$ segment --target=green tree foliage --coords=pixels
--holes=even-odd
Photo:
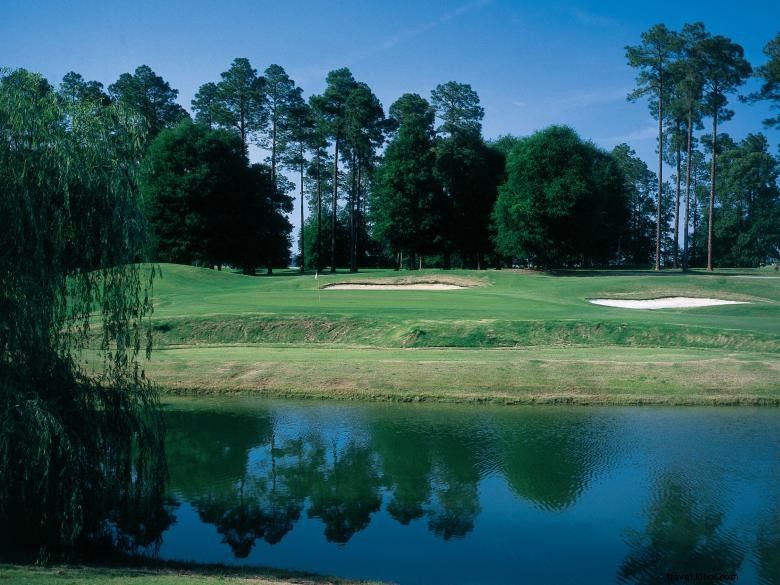
[[[290,113],[288,132],[288,148],[284,154],[282,161],[286,168],[298,173],[300,201],[300,226],[304,226],[304,217],[306,181],[306,170],[308,163],[307,154],[312,142],[315,127],[315,123],[310,106],[302,99],[292,106]],[[301,227],[299,241],[299,262],[301,273],[305,271],[304,231]]]
[[[150,146],[141,178],[141,188],[157,238],[158,258],[163,261],[200,264],[209,266],[225,264],[239,266],[247,273],[254,273],[256,266],[287,262],[290,226],[283,213],[291,211],[291,199],[275,188],[268,168],[262,165],[249,165],[243,146],[237,135],[221,130],[214,130],[187,121],[172,129],[163,132]]]
[[[763,52],[768,57],[768,61],[763,65],[756,68],[755,72],[758,77],[762,78],[763,82],[760,91],[750,95],[750,100],[768,100],[772,102],[772,108],[776,110],[780,110],[780,32],[764,48]],[[780,128],[780,114],[764,120],[764,124],[769,127]]]
[[[141,177],[140,188],[148,207],[148,213],[156,235],[157,260],[186,264],[213,265],[228,262],[236,231],[233,224],[241,215],[242,190],[246,187],[246,174],[247,162],[242,143],[234,134],[220,130],[211,130],[201,125],[185,122],[170,130],[163,132],[150,146]]]
[[[405,94],[390,107],[390,117],[398,126],[397,131],[386,149],[383,161],[377,171],[375,187],[372,196],[372,216],[374,224],[374,237],[386,246],[393,255],[403,252],[411,254],[432,254],[437,252],[441,243],[443,199],[440,185],[435,174],[436,157],[435,153],[434,112],[429,103],[418,94]]]
[[[178,90],[172,88],[163,78],[159,76],[147,65],[138,66],[133,74],[127,73],[122,74],[117,81],[109,86],[109,94],[113,100],[119,102],[129,110],[141,116],[146,122],[148,138],[153,140],[163,129],[173,127],[184,118],[189,118],[189,114],[176,102]]]
[[[310,213],[316,220],[316,231],[312,233],[316,255],[316,262],[311,265],[318,271],[322,271],[327,262],[323,247],[327,239],[323,234],[323,208],[327,209],[328,193],[333,193],[329,186],[332,173],[327,170],[332,168],[328,151],[327,123],[318,106],[318,96],[312,96],[309,100],[309,112],[311,116],[311,127],[308,136],[308,147],[313,155],[307,170],[308,182],[310,190],[309,203]],[[304,236],[308,237],[308,232],[304,232]]]
[[[431,102],[441,122],[436,132],[448,135],[455,133],[471,132],[481,134],[481,121],[484,116],[484,110],[480,105],[479,98],[476,92],[467,84],[452,81],[438,85],[431,93]]]
[[[490,215],[497,196],[497,187],[503,180],[504,159],[500,151],[488,147],[481,138],[481,120],[484,114],[477,93],[467,84],[449,82],[438,86],[432,91],[431,101],[439,119],[436,168],[438,177],[446,197],[445,202],[446,207],[441,225],[447,229],[442,234],[444,252],[448,257],[453,251],[459,254],[463,265],[469,264],[481,269],[483,256],[492,250],[490,231]]]
[[[244,217],[245,230],[240,233],[248,234],[241,247],[243,253],[239,265],[244,267],[245,271],[251,273],[254,266],[264,265],[269,276],[274,266],[287,266],[290,261],[290,251],[292,226],[287,217],[293,210],[293,198],[286,194],[287,190],[278,188],[272,177],[270,168],[266,165],[254,164],[249,167],[249,188],[246,192],[248,213]]]
[[[727,94],[735,91],[752,72],[751,66],[744,58],[743,48],[724,36],[718,35],[705,38],[697,44],[697,61],[703,84],[702,111],[712,119],[711,149],[712,153],[711,162],[710,191],[708,222],[707,268],[712,271],[713,261],[712,246],[715,198],[717,159],[718,148],[717,143],[717,130],[719,122],[733,118],[733,111],[726,108],[728,103]]]
[[[302,91],[288,75],[281,66],[273,64],[265,70],[264,96],[268,119],[267,136],[262,140],[261,145],[270,150],[269,161],[273,180],[276,181],[279,163],[286,158],[288,150],[293,146],[295,129],[301,127],[300,121],[295,118],[299,116],[306,116],[303,107],[305,103],[302,97]]]
[[[749,266],[756,267],[780,258],[780,187],[777,182],[780,175],[777,162],[770,154],[768,140],[761,134],[750,134],[737,145],[722,136],[720,140],[724,149],[718,160],[718,181],[716,187],[719,194],[719,205],[715,208],[714,239],[713,245],[718,266]]]
[[[265,129],[268,123],[268,111],[266,107],[264,91],[265,81],[251,65],[247,58],[236,58],[227,71],[221,73],[221,80],[218,84],[208,83],[201,86],[192,103],[198,121],[237,133],[246,149],[251,140],[256,140],[259,133]]]
[[[110,99],[103,89],[103,84],[96,81],[85,81],[81,75],[75,72],[71,71],[64,76],[57,92],[60,98],[70,103],[86,103],[90,102],[98,105],[105,106],[110,103]]]
[[[542,266],[604,264],[616,258],[621,231],[628,217],[628,200],[624,178],[616,162],[589,142],[582,141],[571,128],[553,126],[520,141],[511,151],[507,163],[507,181],[500,189],[493,216],[497,232],[495,238],[496,247],[501,254]]]
[[[358,83],[349,94],[346,105],[345,136],[345,153],[350,162],[349,195],[350,239],[350,272],[358,271],[358,259],[365,240],[359,236],[365,223],[364,219],[366,203],[366,193],[370,178],[374,172],[375,152],[385,141],[385,133],[389,126],[381,103],[365,83]]]
[[[656,197],[657,183],[655,174],[649,169],[646,163],[636,156],[636,152],[626,144],[620,144],[613,149],[611,155],[617,164],[625,179],[625,188],[628,198],[628,220],[626,225],[624,238],[621,244],[621,260],[630,264],[642,265],[653,263],[655,249],[654,244],[656,221]]]
[[[16,547],[41,551],[44,556],[74,553],[92,537],[118,538],[132,530],[140,543],[155,539],[154,529],[166,524],[162,503],[165,469],[156,394],[145,380],[137,358],[144,345],[148,349],[151,270],[135,263],[145,257],[146,229],[133,179],[144,140],[144,125],[120,103],[102,107],[76,94],[70,100],[59,99],[45,79],[22,69],[0,73],[0,258],[0,498],[0,547],[7,552]],[[87,375],[80,351],[97,332],[102,356],[93,365],[98,375]]]
[[[332,223],[326,220],[318,227],[316,214],[311,214],[306,220],[303,228],[305,268],[319,270],[321,266],[327,266],[330,261],[330,252],[324,249],[318,251],[317,244],[318,231],[323,242],[330,242],[332,238]],[[349,247],[350,231],[347,216],[346,218],[342,212],[337,219],[336,230],[336,263],[343,266],[349,263]],[[320,258],[321,253],[326,258]]]
[[[332,140],[334,145],[331,208],[331,246],[330,269],[332,273],[336,271],[336,242],[335,238],[338,207],[338,189],[340,181],[338,179],[338,166],[340,151],[345,134],[347,103],[350,92],[357,86],[352,74],[346,67],[328,72],[326,80],[326,88],[322,95],[311,97],[310,104],[314,108],[316,117],[321,121],[327,137]]]
[[[489,145],[503,155],[504,159],[508,158],[509,154],[514,147],[521,139],[518,137],[507,134],[500,136],[496,139],[490,141]]]
[[[216,127],[218,115],[219,91],[217,83],[209,82],[202,85],[199,89],[191,103],[192,109],[196,112],[195,121],[211,128]]]
[[[482,268],[484,258],[493,251],[490,217],[498,194],[498,186],[503,182],[505,161],[501,152],[488,146],[477,133],[468,131],[453,133],[447,138],[438,141],[436,152],[436,172],[446,195],[443,221],[439,224],[443,227],[444,253],[459,253],[461,265]]]
[[[703,153],[695,148],[688,159],[691,178],[690,217],[689,229],[693,231],[689,244],[689,265],[702,266],[706,258],[707,236],[706,229],[701,229],[707,224],[704,220],[704,211],[707,207],[709,195],[709,167]]]
[[[685,205],[683,225],[682,264],[683,271],[687,271],[689,262],[689,230],[691,206],[695,201],[692,185],[692,160],[695,146],[694,129],[701,129],[703,80],[699,61],[699,49],[701,41],[709,37],[703,23],[684,24],[680,37],[681,43],[679,59],[673,64],[675,83],[673,107],[678,118],[684,120],[685,134]],[[678,168],[678,183],[681,169]],[[677,159],[679,164],[679,152]]]
[[[639,70],[637,78],[637,87],[628,97],[632,102],[649,95],[651,111],[658,121],[658,191],[656,231],[656,248],[655,269],[660,271],[661,255],[661,240],[663,185],[664,109],[668,104],[672,82],[671,63],[680,49],[680,37],[661,23],[641,34],[641,45],[625,47],[626,57],[630,66]]]

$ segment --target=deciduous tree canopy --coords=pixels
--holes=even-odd
[[[290,226],[284,214],[291,211],[291,199],[274,186],[269,167],[262,165],[249,165],[241,140],[238,136],[222,130],[214,130],[188,121],[161,134],[150,147],[141,178],[141,187],[157,239],[157,251],[159,260],[182,263],[193,263],[210,266],[225,264],[240,266],[246,273],[252,273],[259,264],[287,263]]]
[[[622,229],[628,216],[625,180],[615,161],[590,143],[581,140],[573,130],[567,127],[553,126],[518,142],[509,155],[507,162],[507,181],[500,189],[494,212],[496,231],[495,243],[500,253],[539,266],[559,266],[571,264],[607,263],[615,258]]]

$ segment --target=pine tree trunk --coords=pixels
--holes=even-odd
[[[304,233],[304,176],[303,147],[301,147],[300,154],[300,165],[299,169],[300,173],[300,273],[304,274],[305,270]]]
[[[350,205],[350,240],[349,244],[350,256],[350,272],[356,272],[355,257],[355,241],[356,201],[356,193],[357,189],[356,184],[356,158],[353,154],[351,164],[351,182]]]
[[[332,193],[333,194],[332,201],[331,226],[331,262],[330,273],[336,273],[336,234],[337,212],[338,182],[338,166],[339,144],[339,137],[336,133],[334,152],[333,178]]]
[[[272,133],[271,156],[271,176],[273,185],[276,186],[276,151],[277,133],[277,129],[276,112],[274,111],[272,122]]]
[[[354,243],[354,250],[353,254],[354,258],[354,268],[353,272],[358,272],[359,268],[358,261],[360,257],[360,230],[362,218],[361,213],[361,192],[362,170],[362,165],[358,162],[357,172],[356,193],[356,213]]]
[[[322,271],[322,235],[321,231],[322,217],[322,198],[321,169],[320,164],[321,156],[319,147],[317,148],[316,163],[317,197],[317,236],[316,247],[317,251],[316,268],[317,273]]]
[[[689,108],[687,127],[686,167],[686,180],[685,209],[683,235],[682,271],[687,273],[689,260],[688,255],[689,223],[690,196],[691,186],[691,166],[692,144],[692,112]]]
[[[691,254],[692,262],[698,261],[698,257],[697,244],[696,240],[700,223],[700,217],[698,203],[696,203],[698,182],[696,173],[694,172],[692,180],[692,188],[694,199],[694,211],[692,220],[694,237]]]
[[[717,109],[713,114],[712,149],[712,154],[710,180],[710,192],[708,218],[708,247],[707,270],[713,271],[712,258],[712,245],[715,190],[716,157],[717,141],[717,120],[718,114]]]
[[[661,237],[661,216],[662,204],[663,182],[663,86],[662,81],[659,86],[658,103],[658,189],[656,246],[655,265],[654,270],[659,271],[660,269]]]
[[[681,148],[679,142],[680,123],[678,119],[677,123],[676,142],[676,182],[674,232],[674,266],[676,269],[679,265],[679,224],[680,214],[681,168]]]

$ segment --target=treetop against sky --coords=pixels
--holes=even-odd
[[[273,62],[282,65],[307,96],[323,92],[327,71],[348,66],[357,80],[367,83],[386,107],[407,91],[428,97],[435,85],[452,80],[470,84],[478,93],[485,111],[483,130],[488,139],[506,133],[525,135],[552,124],[567,124],[605,149],[627,141],[648,163],[653,161],[657,128],[646,107],[626,102],[637,74],[626,63],[625,46],[638,44],[641,33],[660,21],[676,31],[686,22],[703,21],[710,33],[725,35],[744,47],[746,57],[754,66],[766,62],[761,49],[780,29],[780,5],[773,1],[747,0],[739,3],[662,1],[645,3],[616,0],[579,0],[540,2],[525,0],[485,0],[396,2],[352,0],[337,2],[262,2],[235,0],[218,3],[193,0],[159,3],[154,0],[105,2],[92,0],[54,1],[3,0],[0,10],[0,66],[26,68],[41,73],[55,84],[71,69],[106,86],[145,63],[179,91],[179,103],[191,112],[191,100],[204,82],[217,81],[235,57],[247,57],[260,72]],[[730,100],[736,116],[720,128],[738,139],[763,129],[760,121],[770,116],[768,102],[749,105]],[[752,78],[739,92],[745,94],[758,90],[759,82]],[[774,150],[780,140],[780,133],[766,130]]]

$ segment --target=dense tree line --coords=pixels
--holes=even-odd
[[[121,77],[104,94],[100,85],[70,73],[63,81],[61,93],[124,104],[144,120],[150,137],[140,180],[150,218],[157,234],[157,259],[213,266],[231,265],[253,274],[256,267],[286,264],[291,228],[286,216],[292,209],[293,176],[297,180],[301,228],[296,248],[299,269],[335,270],[336,266],[409,266],[475,267],[526,264],[537,266],[624,265],[687,266],[745,262],[754,266],[778,258],[778,239],[772,224],[778,205],[776,178],[765,165],[778,163],[754,135],[749,144],[765,153],[748,157],[739,164],[764,166],[744,171],[739,182],[730,170],[737,148],[717,127],[733,115],[727,100],[752,72],[739,45],[727,38],[710,34],[700,22],[675,31],[658,24],[643,34],[639,45],[625,48],[629,63],[640,72],[631,101],[646,97],[658,125],[658,168],[654,174],[625,143],[608,153],[581,139],[570,128],[552,127],[525,138],[505,136],[489,143],[482,136],[483,107],[471,86],[453,81],[436,86],[428,97],[406,93],[390,106],[387,116],[372,90],[343,67],[327,74],[323,93],[306,98],[281,66],[273,64],[259,74],[247,58],[236,58],[219,80],[202,84],[192,103],[195,125],[175,100],[177,92],[145,65]],[[778,36],[764,49],[769,60],[754,72],[764,80],[760,91],[742,99],[778,101]],[[257,146],[268,155],[263,165],[248,165],[248,147]],[[735,209],[749,209],[736,201],[754,200],[748,215],[737,221]],[[709,135],[697,136],[707,119],[710,123]],[[730,245],[738,240],[743,251],[735,254]],[[675,170],[667,181],[663,174],[666,166]]]
[[[769,187],[762,182],[765,178],[743,168],[746,182],[754,181],[751,185],[740,185],[746,191],[739,195],[726,194],[720,188],[719,172],[729,172],[718,160],[724,149],[718,133],[718,124],[728,120],[735,114],[728,107],[728,95],[734,93],[753,72],[741,46],[724,36],[710,34],[701,23],[685,24],[679,33],[658,24],[642,34],[641,45],[626,47],[626,56],[630,65],[638,69],[637,88],[628,98],[633,100],[648,95],[651,110],[658,123],[658,171],[655,267],[659,269],[662,262],[662,243],[669,227],[662,220],[664,154],[670,163],[676,166],[674,215],[671,228],[673,233],[673,265],[678,264],[679,226],[683,226],[681,263],[684,271],[689,265],[689,226],[691,222],[691,205],[698,205],[694,184],[695,144],[694,130],[701,129],[704,119],[710,119],[710,137],[700,139],[709,143],[709,196],[706,202],[706,266],[711,271],[714,264],[737,260],[754,265],[778,258],[779,242],[773,233],[762,232],[766,237],[759,240],[740,231],[756,220],[745,217],[741,222],[732,222],[723,229],[733,237],[750,242],[751,252],[734,256],[726,239],[717,244],[717,216],[729,217],[734,195],[740,199],[753,197],[745,192],[759,190],[764,193],[771,190],[774,195],[766,195],[769,217],[773,217],[778,203],[777,180]],[[780,34],[764,50],[770,60],[755,71],[764,81],[761,91],[748,97],[754,101],[762,99],[773,100],[777,108],[780,59]],[[684,218],[680,219],[681,178],[685,173]],[[697,230],[695,234],[696,246],[702,246],[702,234]],[[777,119],[765,120],[768,126],[777,125]],[[757,158],[752,158],[756,164],[761,165]]]
[[[625,144],[605,153],[567,128],[552,127],[525,138],[508,136],[486,142],[480,128],[484,112],[476,92],[469,85],[453,81],[435,86],[430,95],[404,94],[386,111],[368,86],[343,67],[328,73],[322,93],[307,98],[282,67],[274,63],[260,73],[246,58],[236,58],[217,80],[203,83],[192,102],[193,119],[176,101],[179,92],[144,64],[106,88],[71,71],[64,77],[57,93],[62,102],[120,107],[144,128],[136,160],[141,170],[137,181],[155,237],[155,259],[211,266],[233,266],[247,273],[288,263],[292,229],[288,218],[297,186],[301,229],[294,249],[300,269],[335,270],[336,266],[405,266],[480,267],[518,264],[577,266],[587,264],[678,266],[747,263],[754,265],[777,259],[779,242],[772,223],[778,207],[776,161],[756,133],[737,146],[717,128],[733,115],[727,100],[752,72],[739,45],[725,37],[710,34],[700,22],[673,31],[660,24],[643,33],[640,44],[626,48],[627,61],[640,72],[631,100],[646,98],[658,125],[658,167],[655,173]],[[759,91],[742,98],[747,101],[769,100],[777,109],[780,35],[766,46],[767,61],[753,72],[763,80]],[[258,147],[268,155],[262,164],[249,164],[249,147]],[[731,170],[738,159],[743,170],[738,179]],[[743,147],[761,151],[740,158]],[[778,126],[777,118],[767,119],[767,126]],[[707,135],[697,135],[709,120]],[[742,251],[731,250],[737,240]]]

